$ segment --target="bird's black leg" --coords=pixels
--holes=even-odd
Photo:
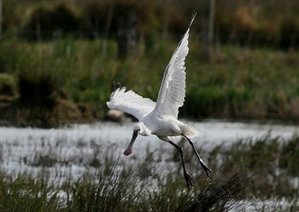
[[[190,191],[193,186],[192,178],[191,175],[188,174],[185,167],[184,155],[183,154],[183,149],[179,146],[173,142],[169,140],[168,139],[168,143],[169,143],[175,147],[179,152],[181,157],[182,165],[183,165],[184,177],[186,181],[188,189],[189,189]]]
[[[206,173],[209,178],[211,176],[208,174],[212,172],[208,167],[203,161],[200,157],[193,143],[189,138],[184,135],[181,135],[186,139],[187,139],[190,145],[192,146],[193,150],[195,153],[198,159],[200,164]]]

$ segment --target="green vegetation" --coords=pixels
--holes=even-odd
[[[164,70],[175,47],[176,43],[163,41],[163,40],[146,52],[141,52],[124,60],[117,59],[116,46],[115,42],[103,40],[82,40],[65,39],[42,43],[30,43],[13,40],[5,40],[0,43],[2,55],[10,55],[2,70],[7,73],[12,73],[19,85],[20,102],[24,105],[52,105],[56,102],[53,96],[53,91],[62,90],[72,100],[79,103],[89,103],[100,106],[101,110],[106,110],[105,102],[109,99],[111,81],[118,81],[141,94],[155,99],[157,94]],[[239,118],[299,120],[299,89],[298,84],[299,56],[298,52],[285,52],[262,49],[254,49],[250,50],[231,46],[218,46],[210,64],[199,59],[200,45],[191,35],[191,47],[190,54],[187,60],[187,93],[185,106],[181,110],[182,116],[195,119],[208,117]]]
[[[17,93],[18,93],[17,84],[15,80],[11,75],[7,74],[0,74],[0,94],[4,95],[0,97],[5,98],[5,97],[12,98],[16,97]]]
[[[98,3],[93,1],[84,2],[80,1],[31,1],[17,2],[4,0],[4,17],[3,26],[4,30],[0,44],[0,73],[7,74],[14,78],[1,87],[9,87],[14,96],[1,105],[1,118],[19,123],[49,126],[71,122],[90,121],[104,117],[106,109],[105,102],[109,99],[111,81],[118,81],[141,94],[155,99],[157,94],[164,70],[180,38],[185,31],[194,8],[198,8],[198,15],[192,27],[190,38],[190,53],[186,61],[187,71],[187,93],[185,105],[181,110],[180,116],[193,119],[208,118],[271,119],[281,119],[287,121],[299,121],[299,88],[298,84],[299,54],[297,50],[298,43],[299,22],[297,10],[299,4],[293,1],[287,1],[283,4],[269,0],[262,3],[231,2],[217,1],[215,16],[215,44],[210,61],[202,60],[203,44],[198,33],[204,29],[203,2],[183,3],[180,8],[177,4],[168,2],[164,4],[159,1],[152,2],[144,1],[106,1]],[[135,46],[127,57],[119,57],[120,46],[118,37],[119,29],[119,18],[128,15],[125,11],[135,11],[136,19],[136,33]],[[1,99],[7,99],[2,97],[6,89],[1,88]],[[283,11],[287,11],[288,16],[283,16]],[[26,10],[24,17],[19,17]]]
[[[17,124],[50,127],[71,122],[93,121],[102,118],[107,109],[105,103],[109,98],[111,81],[117,81],[145,96],[156,99],[164,70],[179,40],[187,27],[194,9],[198,11],[198,15],[192,27],[190,38],[190,51],[186,61],[187,73],[187,92],[185,105],[181,110],[180,116],[192,119],[208,118],[275,119],[299,122],[299,33],[298,2],[290,0],[281,2],[268,0],[258,3],[254,1],[217,1],[215,16],[215,32],[214,47],[209,61],[203,59],[203,44],[199,37],[206,23],[203,19],[204,1],[186,1],[180,5],[177,1],[168,1],[164,4],[159,1],[104,1],[98,3],[94,1],[42,0],[3,0],[3,32],[0,37],[0,118]],[[68,161],[50,152],[46,154],[36,153],[31,157],[26,157],[19,162],[35,168],[53,169],[58,172],[60,167],[69,166],[75,161],[99,172],[95,176],[85,175],[74,182],[70,180],[59,185],[48,181],[46,171],[35,178],[23,173],[16,176],[0,173],[0,211],[187,211],[208,210],[221,211],[238,206],[238,201],[246,201],[258,209],[267,210],[267,206],[258,200],[286,200],[285,206],[278,204],[273,210],[298,211],[299,138],[295,136],[288,140],[266,137],[256,140],[249,138],[228,146],[220,145],[209,151],[199,150],[213,171],[213,179],[206,179],[189,148],[185,148],[186,161],[195,183],[194,190],[188,194],[176,150],[168,160],[178,162],[173,170],[162,174],[154,165],[159,162],[148,151],[145,159],[133,167],[108,155],[100,159],[97,150],[90,159],[74,158]],[[118,39],[120,18],[131,10],[136,11],[136,45],[126,57],[119,57],[120,48]],[[80,146],[86,143],[76,143]]]
[[[266,136],[255,140],[248,138],[228,146],[220,145],[207,152],[200,150],[203,156],[209,155],[208,163],[213,171],[212,179],[207,179],[206,174],[199,170],[200,166],[195,166],[196,160],[189,147],[184,149],[188,167],[193,167],[193,178],[196,185],[190,194],[187,190],[179,162],[173,170],[168,170],[167,175],[154,167],[157,162],[149,151],[143,160],[130,165],[119,159],[116,159],[108,153],[99,160],[96,174],[85,174],[78,180],[74,182],[70,181],[58,184],[49,182],[46,175],[42,175],[33,180],[29,175],[23,174],[14,177],[1,173],[0,178],[0,208],[7,210],[19,210],[30,211],[34,210],[61,211],[145,211],[153,210],[158,211],[226,211],[230,209],[244,210],[249,207],[253,207],[258,210],[269,208],[268,202],[263,203],[262,200],[273,200],[271,210],[298,210],[299,205],[298,192],[298,184],[294,183],[294,179],[298,179],[298,137],[294,136],[288,140],[281,141],[281,139]],[[60,161],[54,154],[42,156],[37,154],[29,163],[33,166],[48,167],[61,166],[73,163],[70,161]],[[284,199],[283,205],[279,204],[279,199]],[[294,151],[288,151],[288,158],[285,154],[288,148]],[[178,152],[174,151],[174,158]]]
[[[234,170],[241,173],[245,173],[249,177],[251,176],[252,183],[250,187],[247,188],[247,192],[253,193],[270,199],[274,195],[280,197],[298,195],[298,185],[292,183],[292,179],[297,178],[296,174],[298,170],[296,165],[299,161],[295,155],[298,154],[298,137],[294,137],[287,141],[284,141],[278,138],[270,138],[266,136],[257,140],[248,139],[244,142],[239,142],[228,148],[224,148],[223,146],[216,147],[209,156],[211,158],[210,163],[214,164],[214,170],[216,170],[223,174],[228,173]],[[220,163],[213,160],[212,159],[216,157],[223,162]],[[292,149],[292,151],[285,151]]]
[[[190,17],[193,11],[198,11],[198,17],[194,27],[194,31],[203,31],[206,24],[208,12],[210,5],[204,1],[181,2],[177,0],[169,1],[152,0],[148,1],[129,0],[121,1],[117,0],[105,1],[83,1],[76,0],[72,1],[64,0],[26,0],[21,2],[17,0],[3,0],[3,31],[9,35],[16,35],[29,40],[48,40],[66,36],[90,38],[95,38],[109,36],[109,38],[116,37],[118,32],[120,19],[126,17],[128,11],[133,11],[137,19],[137,31],[138,37],[143,37],[149,46],[163,35],[169,34],[173,37],[179,38],[184,31],[189,22]],[[297,48],[299,44],[299,27],[298,10],[299,6],[298,2],[292,0],[278,1],[274,0],[256,1],[236,1],[218,0],[215,6],[215,11],[214,28],[216,41],[222,43],[231,43],[248,46],[266,46],[274,48],[288,49]]]

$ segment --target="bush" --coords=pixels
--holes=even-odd
[[[13,76],[6,74],[0,74],[0,95],[11,96],[17,96],[18,93],[17,88],[17,84]]]
[[[291,48],[296,47],[299,45],[299,24],[297,20],[293,17],[287,17],[282,21],[280,29],[280,38],[278,42],[279,42],[279,46],[281,49],[288,50]]]
[[[191,88],[188,92],[186,98],[186,104],[182,110],[183,114],[187,116],[191,116],[195,118],[198,117],[208,117],[212,115],[229,116],[237,116],[241,109],[242,105],[247,103],[254,99],[255,96],[254,91],[246,88],[228,88],[214,87],[210,87]]]
[[[34,10],[29,20],[21,30],[21,35],[25,38],[29,40],[40,40],[51,39],[56,37],[60,37],[68,35],[74,36],[79,30],[79,23],[78,19],[72,11],[64,4],[60,4],[52,9],[48,9],[41,7]]]
[[[34,73],[20,72],[18,83],[19,85],[20,103],[25,106],[34,107],[43,107],[51,109],[54,105],[55,104],[55,100],[52,95],[54,91],[58,89],[57,80],[51,75],[47,73],[45,73],[38,75],[38,73]]]

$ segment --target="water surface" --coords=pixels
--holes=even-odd
[[[107,155],[113,155],[131,163],[136,163],[147,155],[148,152],[154,152],[161,162],[164,167],[166,162],[168,166],[179,165],[169,160],[169,155],[173,151],[173,147],[167,143],[160,140],[154,136],[144,137],[140,135],[135,143],[132,156],[125,157],[122,153],[128,144],[132,134],[134,123],[130,123],[120,124],[108,122],[101,122],[96,124],[86,125],[76,125],[55,129],[24,128],[4,127],[0,127],[0,169],[5,173],[16,176],[19,173],[27,173],[33,176],[43,175],[47,178],[61,182],[66,179],[76,180],[84,174],[96,172],[97,168],[93,163],[95,159],[100,162]],[[196,146],[207,150],[219,144],[229,145],[236,141],[248,138],[254,139],[265,136],[276,137],[283,139],[287,139],[298,133],[298,127],[291,125],[230,122],[212,120],[200,122],[184,121],[199,131],[199,136],[193,139]]]

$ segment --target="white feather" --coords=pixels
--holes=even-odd
[[[185,98],[186,78],[186,74],[185,59],[189,51],[188,44],[189,33],[190,27],[194,19],[194,16],[186,32],[177,48],[172,56],[170,61],[164,73],[164,74],[160,89],[155,110],[160,116],[165,115],[169,115],[173,116],[177,119],[178,113],[178,109],[183,105]]]
[[[139,123],[135,125],[132,138],[127,148],[124,152],[125,156],[131,154],[134,142],[139,134],[145,136],[152,134],[156,135],[161,139],[168,142],[180,151],[184,171],[184,175],[188,188],[192,187],[192,183],[191,176],[186,172],[184,158],[181,149],[171,140],[180,137],[185,138],[191,145],[201,165],[208,176],[211,170],[207,167],[200,157],[191,140],[189,140],[198,134],[198,133],[195,129],[177,120],[178,112],[179,107],[183,106],[184,100],[185,99],[186,75],[185,59],[189,50],[188,45],[189,31],[196,14],[195,13],[192,19],[190,25],[173,55],[165,71],[161,85],[157,101],[157,104],[148,98],[144,98],[131,91],[126,91],[125,88],[120,88],[111,94],[110,101],[106,103],[110,109],[115,109],[123,111],[136,117],[139,121]]]
[[[107,104],[108,108],[123,111],[132,115],[138,119],[139,120],[140,120],[146,115],[152,111],[155,107],[156,103],[151,100],[151,99],[142,97],[131,90],[127,91],[125,87],[123,87],[115,90],[111,95],[110,100]]]

